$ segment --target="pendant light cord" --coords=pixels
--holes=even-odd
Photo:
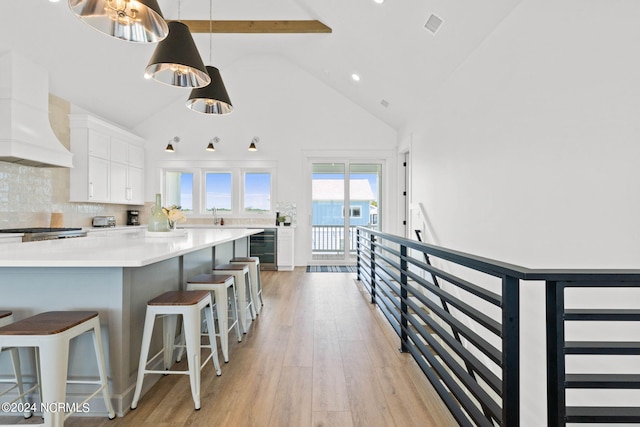
[[[210,20],[209,24],[210,40],[209,45],[210,43],[209,62],[210,66],[212,63],[212,6],[213,0],[210,0]]]

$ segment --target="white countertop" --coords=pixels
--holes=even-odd
[[[178,230],[175,234],[168,232],[166,237],[146,237],[146,228],[130,233],[114,233],[101,236],[94,236],[34,242],[0,244],[0,267],[140,267],[198,250],[239,239],[263,231],[259,229],[219,229]]]

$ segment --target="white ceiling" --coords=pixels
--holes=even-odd
[[[217,66],[223,74],[237,61],[255,54],[273,54],[306,71],[395,129],[400,130],[407,121],[428,110],[429,99],[455,70],[521,1],[495,0],[486,3],[473,0],[386,0],[382,5],[370,0],[213,0],[213,19],[221,19],[277,20],[318,19],[333,29],[332,34],[213,34],[195,34],[194,38],[205,64]],[[143,79],[143,72],[155,46],[127,43],[101,34],[79,20],[70,11],[65,0],[55,3],[43,0],[0,1],[0,53],[13,49],[49,70],[51,92],[102,117],[132,129],[169,103],[185,101],[185,89],[173,88]],[[158,0],[166,20],[179,18],[209,20],[210,1],[204,0]],[[445,21],[435,35],[425,29],[424,24],[433,12]],[[358,73],[362,80],[356,83],[351,80],[351,73]],[[390,104],[386,108],[380,104],[383,99]],[[233,87],[227,88],[233,100]],[[210,40],[212,44],[212,58],[210,62]]]

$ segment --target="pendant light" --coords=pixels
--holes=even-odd
[[[212,66],[205,66],[211,81],[209,84],[200,88],[193,89],[186,103],[187,107],[194,111],[205,114],[213,114],[222,115],[230,113],[234,110],[218,69]],[[209,30],[210,38],[209,49],[209,63],[212,64],[212,1],[210,1],[210,15]]]
[[[169,140],[169,142],[166,148],[165,147],[165,152],[169,152],[171,153],[175,152],[175,150],[172,143],[176,143],[180,142],[180,138],[177,136],[176,135],[173,139]]]
[[[122,40],[139,43],[157,43],[166,37],[168,33],[168,27],[156,0],[69,0],[69,6],[72,12],[81,20],[95,29],[110,36]]]
[[[145,78],[151,78],[161,83],[173,86],[191,88],[206,86],[211,80],[204,65],[187,25],[179,21],[180,17],[180,1],[178,7],[178,21],[172,21],[168,23],[169,35],[158,44],[145,71]]]
[[[257,148],[255,144],[259,142],[259,138],[258,137],[254,137],[252,140],[248,149],[248,151],[252,151],[253,152],[257,151]]]
[[[217,136],[210,140],[210,141],[206,148],[206,151],[214,152],[215,150],[214,143],[218,143],[220,142],[220,138],[217,137]]]

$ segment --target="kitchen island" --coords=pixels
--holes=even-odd
[[[97,310],[100,315],[111,392],[115,410],[121,417],[129,407],[134,389],[147,301],[167,291],[181,289],[189,277],[210,271],[213,265],[226,262],[234,256],[247,256],[249,235],[263,231],[259,229],[203,229],[181,230],[160,234],[150,234],[144,229],[135,229],[129,233],[24,243],[11,243],[0,246],[0,309],[13,310],[15,319],[21,319],[39,312],[57,310]],[[71,346],[69,378],[91,375],[95,372],[95,361],[86,355],[91,354],[92,344],[89,336],[82,336]],[[21,354],[24,372],[33,377],[33,362],[28,351]],[[95,398],[91,403],[91,415],[107,414],[103,402]],[[70,386],[68,392],[80,400],[87,391],[78,386]],[[7,361],[0,365],[0,376],[9,375],[11,370]],[[158,331],[151,354],[155,354],[161,344]],[[145,388],[151,387],[152,381],[145,381]]]

